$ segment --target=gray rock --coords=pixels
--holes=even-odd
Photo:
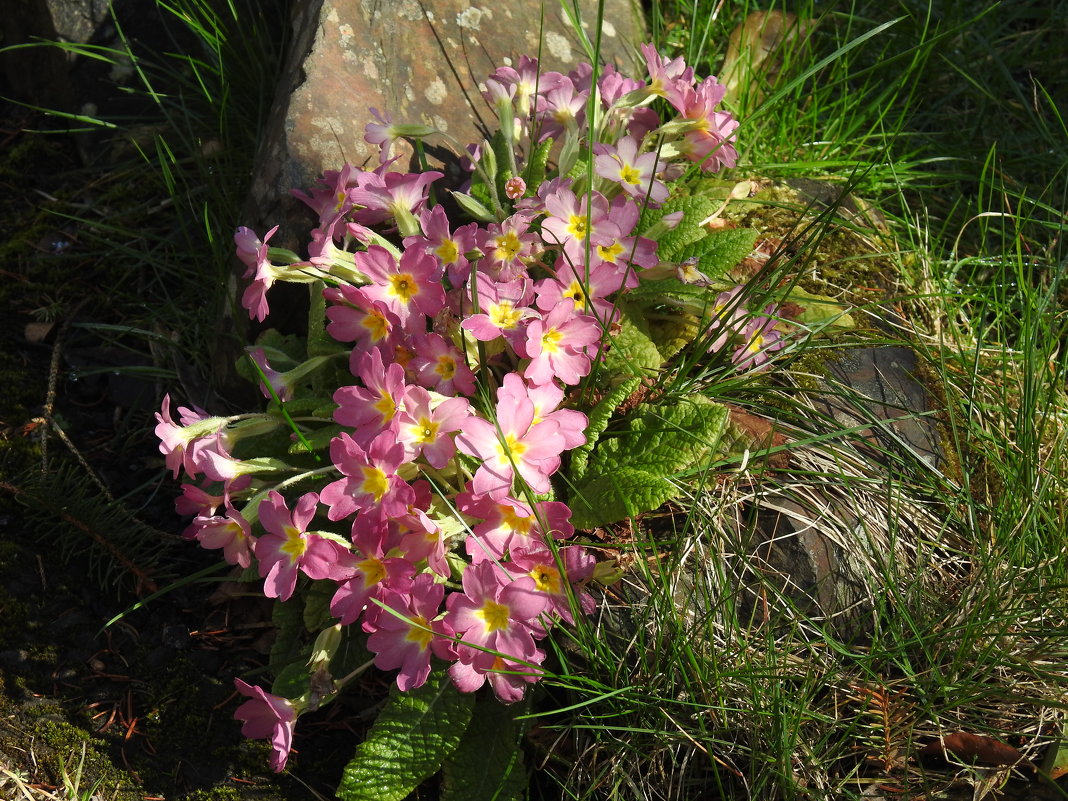
[[[538,0],[518,0],[506,4],[472,3],[465,0],[296,0],[292,13],[293,43],[278,89],[270,123],[259,152],[245,224],[261,232],[279,222],[284,226],[272,243],[302,250],[301,238],[311,226],[296,222],[307,217],[302,205],[290,197],[290,190],[309,188],[325,169],[339,169],[345,162],[378,166],[377,148],[364,141],[364,126],[373,120],[370,107],[388,113],[396,123],[421,123],[437,127],[462,144],[481,140],[494,117],[477,86],[508,57],[538,54],[543,19],[542,69],[570,70],[587,58],[560,16],[560,4]],[[635,52],[645,36],[641,13],[636,0],[607,0],[602,42],[602,57],[633,73]],[[596,19],[596,1],[579,2],[584,20]],[[441,146],[441,140],[428,142],[428,146]]]

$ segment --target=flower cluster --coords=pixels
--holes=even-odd
[[[269,313],[268,291],[276,281],[319,282],[323,299],[320,326],[339,345],[282,372],[269,347],[250,351],[264,393],[275,401],[274,413],[221,418],[183,406],[176,421],[166,397],[156,428],[168,468],[203,483],[185,483],[178,510],[196,516],[186,535],[238,567],[257,570],[265,595],[285,603],[308,581],[330,587],[330,613],[346,631],[363,631],[377,667],[394,671],[401,691],[424,684],[435,658],[447,661],[452,681],[464,692],[489,684],[501,701],[515,702],[540,675],[545,653],[538,644],[554,623],[591,611],[595,558],[581,546],[566,544],[574,533],[567,504],[554,499],[553,479],[566,452],[585,443],[586,414],[568,406],[569,391],[594,371],[618,317],[615,300],[658,264],[656,232],[641,225],[644,211],[668,199],[668,183],[693,162],[708,171],[735,164],[734,119],[717,107],[725,91],[712,77],[698,83],[681,59],[668,61],[646,45],[646,82],[584,64],[571,73],[541,72],[531,57],[497,70],[485,83],[484,96],[497,113],[501,129],[494,141],[467,149],[472,184],[453,198],[476,221],[457,224],[436,197],[441,172],[397,173],[392,143],[438,133],[421,125],[397,125],[377,111],[365,139],[380,147],[381,164],[370,171],[347,165],[300,198],[319,216],[304,260],[273,248],[247,228],[238,228],[235,243],[249,282],[241,303],[260,321]],[[239,681],[246,735],[271,739],[276,771],[284,767],[296,719],[322,698],[312,692],[285,699]],[[328,450],[328,461],[316,465],[298,443],[283,458],[241,458],[238,443],[281,427],[285,417],[306,448]],[[772,332],[763,328],[747,332],[752,362],[767,353]],[[339,368],[344,378],[317,405],[314,395]],[[661,231],[679,219],[661,218]],[[653,104],[671,114],[664,122]]]

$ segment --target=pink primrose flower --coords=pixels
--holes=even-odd
[[[385,368],[382,353],[378,350],[372,350],[358,357],[356,373],[365,387],[347,386],[334,391],[333,400],[339,406],[334,412],[334,419],[342,425],[353,428],[352,438],[364,448],[382,431],[391,430],[406,388],[404,366],[395,360]]]
[[[541,280],[535,286],[538,308],[544,311],[550,310],[564,300],[570,300],[574,302],[576,312],[590,314],[599,321],[610,322],[619,314],[614,303],[605,298],[622,288],[623,271],[615,265],[598,259],[588,272],[581,264],[574,265],[561,256],[555,264],[555,275]]]
[[[538,502],[533,510],[525,503],[509,496],[499,500],[466,492],[458,495],[456,500],[458,509],[468,516],[482,519],[473,528],[465,543],[465,547],[474,564],[487,559],[502,560],[506,554],[546,549],[546,537],[561,539],[573,536],[574,528],[569,522],[571,513],[566,504],[559,502]],[[541,521],[545,522],[549,530],[543,530]]]
[[[532,109],[532,100],[539,91],[546,92],[552,80],[543,76],[539,78],[537,59],[522,54],[519,58],[517,67],[505,66],[498,67],[492,75],[493,79],[501,85],[510,88],[509,95],[514,99],[516,114],[525,121],[529,116]]]
[[[359,514],[352,525],[352,538],[355,552],[349,556],[347,574],[340,582],[330,604],[330,611],[344,626],[356,623],[373,598],[380,598],[385,590],[389,589],[404,594],[409,588],[415,571],[412,562],[405,558],[389,555],[393,550],[392,539],[389,535],[389,522],[376,514]]]
[[[472,413],[469,402],[464,398],[433,399],[427,389],[417,386],[407,388],[398,421],[397,439],[406,447],[406,456],[409,461],[422,456],[433,468],[442,469],[452,460],[456,449],[452,438],[448,435],[461,429]]]
[[[380,163],[385,163],[389,161],[392,144],[401,136],[388,113],[381,113],[375,108],[368,108],[370,112],[377,122],[366,123],[364,140],[370,144],[379,146],[379,155]]]
[[[540,623],[537,619],[548,608],[547,597],[537,591],[536,582],[529,575],[513,580],[489,560],[467,566],[463,575],[463,593],[451,593],[446,600],[445,630],[461,639],[454,646],[458,660],[450,669],[450,675],[459,689],[470,692],[481,686],[489,675],[505,676],[501,671],[515,670],[523,674],[522,678],[512,677],[499,682],[491,678],[491,683],[500,700],[510,702],[522,697],[524,684],[536,680],[536,672],[521,663],[539,664],[544,657],[534,643],[535,633],[540,634]]]
[[[518,212],[498,224],[492,223],[484,230],[479,230],[476,236],[478,247],[485,255],[479,262],[479,271],[487,273],[497,281],[508,282],[525,275],[527,262],[534,257],[534,248],[538,241],[538,236],[529,230],[533,216],[526,212]]]
[[[470,418],[456,439],[457,449],[464,453],[483,460],[472,481],[472,491],[499,499],[508,495],[516,471],[533,491],[539,493],[548,492],[551,487],[547,477],[559,466],[559,454],[566,448],[566,439],[558,432],[556,423],[544,423],[533,430],[534,406],[530,399],[522,399],[517,402],[497,402],[495,424],[478,417]]]
[[[547,243],[564,245],[566,255],[574,262],[583,262],[588,240],[590,249],[615,240],[620,234],[619,228],[609,217],[609,201],[597,191],[577,198],[570,188],[560,187],[557,191],[544,197],[547,215],[542,224],[542,231]]]
[[[732,361],[740,370],[759,370],[768,368],[772,353],[785,347],[786,343],[776,326],[778,321],[772,317],[762,316],[753,319],[740,334],[744,344],[737,348],[732,357]]]
[[[228,419],[210,416],[198,408],[177,407],[181,422],[177,423],[172,418],[170,409],[171,401],[168,393],[162,401],[161,412],[154,413],[157,421],[155,433],[160,442],[160,452],[164,454],[166,467],[172,470],[175,479],[183,468],[190,477],[195,476],[204,469],[201,451],[218,443],[226,444],[226,435],[224,427]],[[208,476],[214,480],[222,480],[212,476]]]
[[[236,719],[243,721],[241,732],[246,737],[254,739],[268,739],[272,747],[270,766],[276,772],[281,772],[285,767],[292,745],[295,723],[300,712],[295,705],[287,699],[268,693],[258,686],[252,686],[235,677],[234,681],[237,691],[250,699],[241,705],[233,714]]]
[[[642,44],[640,48],[645,59],[649,77],[648,92],[665,98],[678,110],[682,110],[684,92],[693,85],[694,73],[693,67],[687,67],[682,56],[669,60],[664,60],[652,44]]]
[[[741,286],[737,286],[732,289],[718,294],[710,311],[712,319],[706,335],[712,337],[708,349],[709,353],[719,352],[742,331],[749,313],[741,303],[740,295],[745,288]]]
[[[409,248],[402,253],[399,263],[385,247],[371,245],[366,252],[356,253],[355,260],[357,268],[369,277],[373,283],[364,289],[367,298],[384,302],[397,316],[404,326],[413,315],[421,314],[431,318],[444,306],[445,300],[444,292],[437,274],[438,269],[436,260],[417,248]]]
[[[539,92],[536,110],[536,117],[541,126],[538,136],[540,142],[548,138],[556,138],[565,133],[577,133],[579,126],[585,117],[585,107],[587,100],[587,93],[577,91],[570,77],[560,76],[553,87],[544,92]]]
[[[529,278],[523,277],[509,282],[496,282],[487,274],[479,272],[474,287],[477,291],[479,313],[469,315],[461,324],[461,328],[467,330],[479,341],[492,341],[503,335],[513,343],[521,339],[524,324],[539,314],[528,306],[533,300],[533,286]]]
[[[390,354],[403,335],[403,328],[399,318],[382,300],[375,300],[368,296],[365,288],[356,288],[346,285],[324,290],[324,295],[330,303],[324,312],[328,321],[326,328],[328,334],[340,342],[354,342],[353,353],[363,354],[373,349],[378,350],[385,357]]]
[[[594,146],[595,157],[594,166],[597,175],[618,185],[629,195],[640,200],[645,200],[650,207],[657,207],[668,198],[668,187],[654,176],[662,163],[656,152],[639,153],[639,141],[625,135],[615,145],[599,144]]]
[[[267,242],[278,229],[278,225],[267,232],[262,242],[256,237],[255,233],[246,227],[239,227],[235,233],[234,238],[238,257],[247,267],[244,278],[252,280],[242,295],[242,307],[249,311],[250,317],[262,322],[270,311],[266,296],[267,292],[279,276],[279,270],[269,260]]]
[[[596,355],[602,330],[592,315],[576,314],[574,300],[566,299],[559,303],[541,319],[533,320],[526,329],[526,341],[519,350],[521,356],[531,359],[524,371],[524,377],[536,386],[557,379],[568,385],[577,384],[592,368],[591,354]]]
[[[275,393],[281,401],[285,402],[291,400],[294,394],[294,388],[285,375],[270,366],[264,348],[260,347],[248,351],[250,357],[263,373]],[[260,390],[265,398],[271,398],[271,394],[268,390],[266,384],[261,380],[259,384]]]
[[[197,516],[187,531],[191,531],[202,547],[209,550],[222,548],[225,562],[247,569],[251,564],[253,538],[250,525],[243,515],[227,503],[225,515]]]
[[[380,514],[389,517],[404,514],[415,498],[414,489],[395,472],[404,462],[404,446],[398,441],[394,432],[384,431],[373,439],[366,451],[346,432],[331,440],[330,453],[332,461],[344,477],[325,486],[320,495],[321,502],[329,507],[328,518],[333,521],[344,519],[357,511]]]
[[[471,645],[492,650],[522,661],[535,650],[533,632],[537,625],[537,618],[547,610],[548,599],[538,592],[535,580],[528,576],[513,579],[492,561],[486,560],[469,566],[464,571],[462,580],[463,592],[450,594],[446,601],[447,612],[444,620],[448,631],[463,641],[457,645],[459,653],[472,652]]]
[[[382,169],[390,166],[392,162],[386,162],[374,173],[364,173],[359,188],[350,191],[350,199],[359,207],[352,213],[356,222],[370,226],[389,221],[411,218],[417,225],[415,217],[426,204],[429,185],[444,175],[440,172],[404,173],[389,172]]]
[[[571,546],[560,549],[556,558],[547,549],[518,551],[511,556],[512,561],[503,565],[503,569],[515,576],[528,576],[534,579],[536,590],[546,596],[548,612],[571,624],[574,620],[566,586],[570,583],[583,614],[590,614],[597,606],[591,595],[581,590],[580,586],[592,577],[597,558],[580,546]]]
[[[683,117],[691,122],[691,126],[684,135],[684,141],[678,144],[680,152],[690,160],[699,163],[703,171],[710,172],[725,167],[733,167],[737,162],[737,152],[733,142],[739,124],[729,112],[715,110],[726,90],[724,86],[717,83],[715,78],[709,77],[695,89],[688,89],[684,98],[684,104],[681,110]]]
[[[414,373],[415,381],[421,386],[447,396],[459,395],[472,396],[475,391],[475,377],[463,354],[440,334],[430,333],[414,338],[412,344],[414,355],[409,365],[410,371]]]
[[[402,593],[386,588],[378,598],[386,608],[375,605],[369,607],[365,616],[364,629],[371,632],[367,642],[367,648],[375,654],[375,666],[382,670],[400,669],[396,681],[401,692],[423,686],[430,671],[430,660],[434,651],[435,633],[447,635],[443,624],[437,620],[444,596],[444,585],[436,583],[432,575],[424,573],[415,577],[407,591]]]
[[[344,575],[344,565],[348,552],[341,544],[308,532],[307,527],[316,513],[319,497],[315,492],[302,495],[292,513],[288,508],[284,498],[273,489],[259,506],[260,521],[267,533],[256,539],[253,547],[259,566],[259,574],[265,578],[264,594],[285,601],[291,597],[296,585],[298,569],[314,579],[330,578],[336,579]]]
[[[537,385],[529,383],[517,373],[510,373],[504,376],[502,384],[497,393],[498,403],[517,403],[527,398],[533,405],[534,413],[530,429],[535,432],[539,426],[547,423],[557,427],[557,431],[564,439],[565,449],[571,449],[586,443],[585,430],[588,425],[588,419],[585,414],[576,410],[558,408],[564,399],[564,390],[553,382]]]
[[[536,647],[522,662],[511,660],[485,652],[476,651],[466,654],[464,658],[450,666],[449,674],[455,686],[463,692],[475,692],[488,681],[496,696],[502,703],[509,704],[520,701],[524,696],[527,685],[537,682],[543,673],[537,667],[545,660],[545,653]]]
[[[350,195],[351,191],[359,187],[359,181],[366,175],[365,171],[347,162],[340,171],[326,170],[309,194],[299,190],[292,190],[292,195],[306,204],[319,216],[320,226],[333,220],[342,218],[351,210],[353,205]]]
[[[443,578],[448,578],[451,572],[446,558],[447,544],[443,531],[416,503],[410,514],[393,518],[389,522],[391,530],[396,528],[397,544],[393,547],[402,554],[405,559],[414,564],[425,560],[429,568]]]
[[[405,248],[420,248],[437,259],[439,266],[437,276],[445,272],[453,286],[459,286],[465,283],[470,272],[470,264],[465,255],[476,247],[477,223],[468,223],[451,232],[449,221],[443,207],[439,205],[424,211],[419,215],[423,236],[406,237],[403,242]]]

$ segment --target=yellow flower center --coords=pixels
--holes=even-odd
[[[448,380],[453,378],[455,374],[457,365],[451,356],[438,356],[437,364],[434,371],[443,379]]]
[[[765,337],[760,333],[754,333],[748,344],[748,349],[750,353],[757,353],[762,349]]]
[[[418,422],[410,427],[411,431],[415,436],[416,440],[422,444],[428,444],[433,443],[436,439],[440,423],[432,421],[430,418],[424,416],[419,418]]]
[[[506,527],[514,533],[529,537],[533,522],[532,517],[518,515],[512,506],[501,504],[499,507],[502,518],[502,526]]]
[[[588,217],[584,215],[577,215],[573,214],[569,216],[568,225],[566,231],[574,238],[580,240],[584,239],[587,234],[588,228]]]
[[[379,502],[389,489],[389,480],[385,473],[379,468],[373,466],[363,467],[363,482],[361,486],[362,491],[368,493],[374,497],[375,502]]]
[[[399,274],[390,277],[389,281],[390,285],[390,293],[400,299],[405,303],[410,302],[411,298],[419,293],[419,285],[411,274]]]
[[[510,231],[505,234],[495,238],[495,251],[494,256],[497,261],[504,262],[510,261],[516,259],[523,245],[514,231]]]
[[[285,540],[281,547],[281,551],[289,556],[291,562],[296,562],[304,553],[307,547],[307,543],[303,536],[303,532],[299,529],[290,525],[284,527]]]
[[[597,250],[598,254],[603,261],[614,264],[618,256],[623,253],[624,249],[620,242],[615,242],[608,246],[597,245]]]
[[[562,332],[555,328],[549,328],[542,335],[542,348],[550,353],[557,353],[560,349],[559,343],[563,338]]]
[[[488,312],[488,316],[491,323],[496,327],[503,330],[511,330],[517,327],[522,316],[521,311],[515,308],[510,301],[503,301],[500,303],[491,305]]]
[[[509,608],[493,601],[487,600],[480,609],[475,612],[475,615],[484,621],[487,633],[507,628]]]
[[[458,248],[454,240],[446,239],[434,252],[443,264],[449,265],[455,263],[458,259],[459,253]]]
[[[539,564],[529,571],[529,575],[533,578],[539,591],[554,595],[561,595],[561,579],[559,571],[553,566]]]
[[[574,300],[576,311],[581,311],[585,309],[586,305],[586,297],[581,285],[576,279],[562,294],[562,298],[570,298]]]
[[[420,615],[410,619],[411,624],[408,632],[405,636],[406,641],[418,643],[420,650],[426,650],[429,646],[433,636],[432,632],[425,629],[429,629],[429,623],[425,617]],[[426,628],[419,628],[421,626]]]
[[[632,185],[639,185],[641,178],[641,174],[639,170],[632,166],[624,163],[620,168],[618,175],[621,181]]]
[[[392,396],[387,394],[380,397],[372,407],[380,413],[383,421],[391,420],[396,412],[396,404]]]
[[[366,315],[361,324],[370,332],[372,340],[376,342],[385,338],[389,335],[391,328],[389,323],[382,312],[378,310],[372,310]]]
[[[387,577],[387,571],[382,561],[374,557],[370,557],[357,563],[356,567],[363,577],[363,582],[365,587],[370,587],[375,585]]]
[[[505,437],[505,443],[498,442],[497,449],[499,458],[506,462],[509,460],[509,455],[515,460],[524,453],[527,447],[524,443],[518,441],[514,434],[510,433]]]

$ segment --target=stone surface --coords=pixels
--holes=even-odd
[[[300,224],[284,225],[307,216],[290,196],[290,189],[308,187],[327,169],[339,169],[345,162],[378,166],[377,148],[364,142],[364,126],[373,120],[370,107],[391,114],[394,122],[432,124],[463,145],[483,138],[495,119],[477,85],[507,58],[538,54],[541,29],[543,69],[569,70],[585,59],[584,51],[561,17],[557,0],[518,0],[505,4],[482,4],[453,0],[295,0],[293,11],[293,39],[290,56],[279,84],[271,122],[260,150],[245,224],[261,230],[280,222],[284,227],[272,243],[303,250]],[[601,57],[633,72],[635,52],[646,36],[637,0],[607,0]],[[595,19],[597,2],[585,0],[579,4],[584,19]],[[426,142],[432,148],[441,148],[444,143],[439,137]],[[439,150],[431,151],[447,164],[451,160]]]

